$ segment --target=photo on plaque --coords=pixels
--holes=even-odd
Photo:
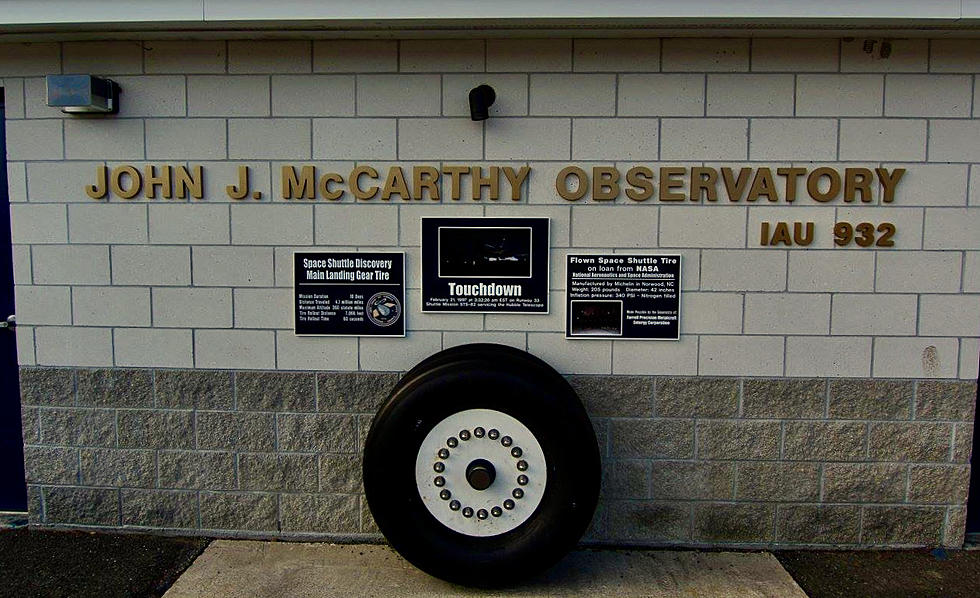
[[[532,248],[532,229],[528,227],[491,227],[439,227],[438,232],[439,276],[443,278],[455,277],[462,278],[532,278],[531,252]]]
[[[570,304],[571,316],[570,315],[571,334],[575,336],[623,336],[623,300],[571,300]]]

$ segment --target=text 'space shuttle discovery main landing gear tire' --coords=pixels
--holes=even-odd
[[[574,546],[591,522],[600,490],[600,459],[594,431],[585,410],[567,381],[540,359],[511,347],[476,343],[445,350],[424,360],[403,377],[375,418],[365,444],[363,471],[365,492],[372,515],[393,548],[417,567],[435,576],[465,585],[488,586],[510,583],[552,565]]]

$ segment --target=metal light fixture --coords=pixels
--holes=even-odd
[[[471,120],[476,121],[488,120],[489,116],[489,109],[496,99],[496,94],[494,89],[490,85],[482,84],[472,89],[469,93],[469,100]]]
[[[112,80],[88,75],[48,75],[46,79],[47,105],[61,108],[63,113],[76,114],[117,114],[119,109],[119,98],[120,86]]]

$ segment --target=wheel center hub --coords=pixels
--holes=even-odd
[[[479,491],[486,490],[494,482],[496,475],[496,471],[492,463],[484,459],[476,459],[467,466],[466,473],[466,478],[472,488]]]

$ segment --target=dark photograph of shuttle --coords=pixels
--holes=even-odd
[[[496,278],[531,278],[531,228],[471,227],[440,227],[439,232],[439,277]]]
[[[617,300],[611,301],[580,301],[572,300],[571,305],[571,336],[621,336],[623,332],[623,303]]]

